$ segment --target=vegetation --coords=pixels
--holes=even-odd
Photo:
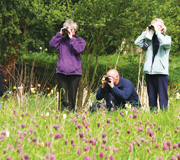
[[[56,110],[56,94],[47,95],[47,97],[42,95],[38,92],[32,92],[30,95],[24,94],[22,98],[18,88],[14,88],[14,91],[10,93],[6,92],[6,100],[0,99],[2,106],[0,110],[1,117],[0,122],[1,126],[0,133],[0,159],[37,159],[35,160],[49,159],[53,160],[58,159],[83,159],[87,160],[91,158],[102,159],[108,158],[109,159],[152,159],[167,159],[180,158],[180,153],[179,151],[180,143],[179,108],[180,100],[174,97],[170,97],[169,111],[156,111],[152,112],[146,111],[144,107],[140,110],[133,108],[128,108],[125,110],[120,110],[107,112],[104,108],[100,109],[96,112],[92,113],[89,112],[89,105],[84,109],[70,113],[68,110],[61,113]],[[20,97],[20,101],[15,98],[17,92]],[[94,101],[95,94],[92,94],[90,100]]]

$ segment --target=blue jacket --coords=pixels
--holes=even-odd
[[[56,36],[52,38],[50,42],[49,43],[50,46],[56,48],[54,49],[59,50],[59,55],[57,64],[56,73],[61,73],[67,75],[82,75],[81,60],[80,53],[85,49],[86,43],[83,38],[79,37],[78,38],[75,34],[71,39],[67,36],[63,36],[60,32],[57,32]]]
[[[159,48],[154,58],[153,55],[153,45],[152,40],[147,39],[144,37],[146,37],[146,32],[144,32],[136,39],[135,44],[140,47],[141,47],[141,49],[145,42],[145,39],[148,41],[146,42],[150,45],[147,50],[146,53],[145,61],[144,66],[144,73],[147,74],[161,74],[168,75],[169,73],[169,55],[171,44],[171,37],[166,35],[164,35],[159,31],[158,31],[155,33],[158,39],[159,43]]]
[[[119,83],[115,86],[112,89],[107,83],[104,88],[100,87],[97,92],[96,97],[97,100],[100,100],[104,98],[106,102],[106,105],[112,107],[114,105],[118,107],[119,106],[123,106],[125,105],[127,101],[134,106],[139,106],[140,108],[140,104],[138,95],[131,81],[122,77],[120,77]]]

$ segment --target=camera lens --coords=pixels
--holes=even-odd
[[[155,26],[151,25],[147,28],[149,28],[149,30],[154,30],[154,27]]]

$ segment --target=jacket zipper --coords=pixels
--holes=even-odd
[[[68,59],[67,70],[67,74],[68,76],[68,72],[69,60],[69,53],[67,53],[68,57],[67,55]],[[68,46],[69,44],[69,39],[68,41]],[[69,45],[68,48],[69,50]]]

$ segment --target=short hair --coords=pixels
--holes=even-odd
[[[69,19],[65,21],[63,25],[65,27],[71,26],[76,32],[78,29],[78,25],[76,21],[75,23],[72,19]]]
[[[163,20],[158,18],[155,18],[155,19],[151,21],[151,23],[155,23],[154,22],[159,24],[162,28],[163,29],[162,32],[165,33],[167,29],[167,28],[164,24]]]

